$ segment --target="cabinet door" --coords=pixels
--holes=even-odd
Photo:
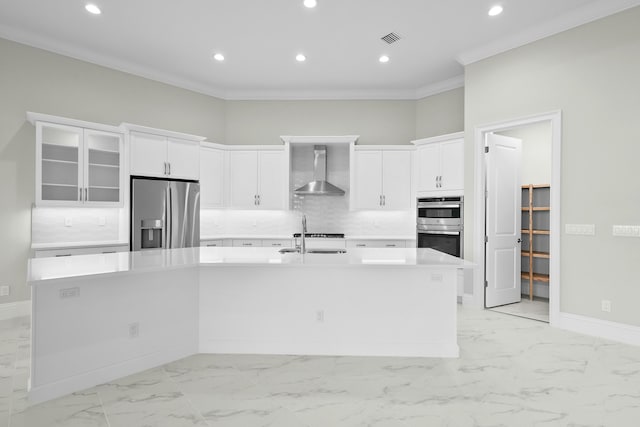
[[[440,148],[440,174],[442,177],[441,181],[442,183],[440,190],[462,190],[464,187],[464,140],[461,139],[448,142],[441,143]]]
[[[191,141],[174,138],[168,138],[167,153],[167,158],[170,178],[199,180],[199,172],[200,160],[199,162],[200,147],[199,143]]]
[[[382,209],[382,152],[379,150],[363,151],[355,151],[354,155],[355,179],[354,185],[356,209]]]
[[[123,139],[121,134],[85,129],[84,134],[84,143],[85,173],[84,183],[85,187],[85,203],[106,206],[122,206],[123,187],[122,182],[122,155]]]
[[[383,164],[382,168],[383,188],[383,208],[389,210],[407,210],[411,208],[412,204],[411,178],[412,176],[411,157],[412,153],[409,151],[383,151]]]
[[[285,156],[283,151],[259,151],[258,156],[258,208],[263,209],[284,209],[286,202],[288,190],[285,181]]]
[[[166,177],[166,173],[165,164],[167,160],[167,141],[166,137],[155,135],[136,132],[131,132],[130,137],[130,171],[132,175],[153,176]]]
[[[229,193],[230,199],[230,206],[234,208],[249,209],[257,209],[257,152],[253,150],[245,151],[233,151],[229,152],[229,181],[230,189]]]
[[[36,128],[37,137],[36,152],[37,165],[36,172],[36,205],[81,205],[83,196],[83,128],[38,122]]]
[[[200,150],[200,178],[201,208],[218,208],[223,207],[224,203],[223,191],[224,187],[224,152],[221,150],[202,147]]]
[[[437,179],[440,174],[440,150],[438,144],[427,144],[419,147],[416,154],[417,156],[416,162],[417,174],[417,186],[416,190],[419,192],[430,191],[437,191],[441,189],[437,186]]]

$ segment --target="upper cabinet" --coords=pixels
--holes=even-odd
[[[203,142],[200,149],[200,204],[201,208],[220,208],[224,207],[225,197],[224,193],[225,183],[225,152],[223,147],[214,144]]]
[[[382,148],[367,146],[353,146],[353,157],[351,175],[351,187],[352,191],[351,204],[351,209],[374,210],[406,210],[411,209],[413,200],[412,179],[413,147],[386,146]]]
[[[200,175],[200,142],[206,138],[197,136],[150,128],[129,124],[122,124],[129,130],[130,152],[130,175],[159,177],[177,179],[198,180]]]
[[[244,209],[269,209],[274,210],[287,209],[288,193],[288,162],[286,153],[283,147],[272,149],[263,147],[259,149],[232,149],[228,152],[229,160],[229,204],[231,208]]]
[[[36,127],[36,206],[91,206],[118,207],[123,205],[123,135],[118,128],[99,124],[29,112],[27,117]]]
[[[416,146],[417,192],[418,196],[434,196],[461,195],[464,190],[464,136],[462,132],[412,141]]]

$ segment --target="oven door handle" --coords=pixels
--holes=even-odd
[[[444,231],[426,230],[419,230],[418,233],[421,234],[429,234],[448,235],[460,235],[462,231]]]
[[[459,204],[448,204],[428,203],[418,203],[417,207],[420,208],[459,208],[462,206]]]

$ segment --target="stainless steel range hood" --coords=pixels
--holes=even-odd
[[[304,195],[337,195],[341,196],[345,194],[345,191],[326,181],[326,174],[327,170],[326,159],[326,145],[314,145],[314,180],[295,190],[293,194]]]

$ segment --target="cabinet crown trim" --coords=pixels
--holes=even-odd
[[[442,135],[410,141],[411,143],[417,146],[425,144],[434,143],[464,138],[464,132],[459,132]]]
[[[361,145],[357,144],[353,147],[355,151],[411,151],[415,151],[416,147],[413,145],[404,144],[402,145]]]
[[[288,136],[280,136],[283,142],[288,143],[316,144],[355,143],[359,139],[360,135],[353,135],[331,136]]]
[[[63,125],[71,126],[90,129],[122,134],[125,132],[121,127],[92,122],[46,114],[33,112],[27,112],[27,119],[34,127],[37,122],[42,122]]]
[[[200,142],[206,140],[206,137],[199,136],[190,134],[155,128],[138,125],[129,123],[123,122],[120,126],[125,130],[130,132],[133,131],[167,137],[193,141]]]

